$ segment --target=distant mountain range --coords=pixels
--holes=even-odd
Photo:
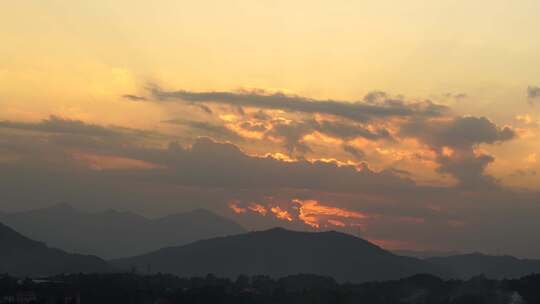
[[[82,212],[64,203],[49,208],[17,213],[0,213],[0,222],[10,227],[0,224],[0,273],[7,272],[19,275],[67,272],[98,272],[111,270],[108,263],[96,256],[112,259],[111,263],[121,269],[130,269],[134,266],[141,271],[166,272],[184,276],[205,275],[209,273],[227,277],[235,277],[240,274],[264,274],[278,277],[293,274],[306,273],[331,276],[340,281],[361,282],[365,281],[395,279],[419,273],[427,273],[449,278],[465,279],[482,274],[492,278],[512,278],[534,273],[540,273],[540,260],[520,259],[509,256],[491,256],[478,253],[470,254],[457,254],[453,252],[389,252],[360,238],[337,232],[298,232],[277,228],[265,231],[247,233],[241,226],[230,220],[203,209],[172,215],[157,219],[149,219],[133,213],[110,210],[96,213]]]
[[[468,253],[466,254],[455,251],[402,251],[393,251],[394,254],[419,258],[429,262],[443,269],[447,269],[451,278],[466,279],[479,275],[485,275],[486,277],[499,279],[506,278],[518,278],[533,273],[540,273],[540,260],[532,259],[522,259],[506,255],[490,255],[479,253]]]
[[[0,274],[7,273],[17,276],[30,276],[51,275],[61,273],[74,273],[85,272],[89,273],[98,272],[110,272],[112,269],[107,262],[97,257],[75,254],[70,254],[58,249],[49,248],[44,244],[27,238],[7,226],[0,224]]]
[[[112,261],[112,263],[120,268],[128,269],[134,267],[143,270],[148,269],[152,272],[167,272],[182,276],[198,276],[212,273],[218,276],[234,278],[241,274],[250,275],[264,274],[276,277],[302,273],[330,276],[339,281],[361,282],[379,280],[397,279],[420,273],[428,273],[441,276],[447,273],[428,262],[414,258],[398,256],[366,241],[348,234],[336,232],[299,232],[277,228],[269,230],[199,241],[184,246],[165,248],[149,254]]]
[[[163,247],[183,245],[195,241],[215,237],[244,233],[245,229],[233,221],[203,209],[172,215],[157,219],[148,219],[134,213],[111,210],[97,213],[89,213],[80,211],[67,204],[59,204],[49,208],[17,213],[0,213],[0,221],[12,227],[21,233],[33,239],[45,242],[51,246],[71,252],[96,255],[107,259],[138,255],[156,250]]]
[[[448,270],[453,278],[466,279],[482,274],[490,278],[518,278],[533,273],[540,273],[540,260],[526,259],[520,259],[510,256],[494,256],[476,253],[443,257],[431,257],[424,260],[432,264]]]

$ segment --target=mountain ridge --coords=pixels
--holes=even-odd
[[[52,275],[61,273],[98,272],[109,272],[113,270],[107,262],[95,256],[68,253],[59,249],[48,247],[45,243],[33,240],[19,233],[7,225],[0,223],[0,273],[7,273],[17,276],[48,275]]]
[[[186,244],[198,240],[218,236],[242,233],[246,231],[243,227],[231,220],[204,209],[199,209],[170,215],[154,219],[147,218],[132,212],[127,212],[110,209],[94,213],[81,211],[68,204],[57,204],[46,208],[14,213],[0,213],[0,220],[33,239],[45,242],[50,245],[71,252],[96,255],[108,259],[129,256],[146,253],[163,247]]]
[[[424,260],[440,267],[451,270],[451,277],[461,279],[468,279],[475,276],[480,275],[495,279],[510,278],[516,278],[535,273],[540,273],[540,260],[530,259],[523,259],[507,255],[489,255],[477,252],[472,253],[442,257],[432,257]]]
[[[126,269],[133,267],[140,269],[152,268],[151,272],[167,272],[182,276],[199,276],[211,273],[220,276],[234,278],[241,274],[250,275],[260,274],[278,277],[302,273],[331,276],[340,281],[362,282],[377,280],[396,279],[420,273],[427,273],[441,275],[443,271],[426,262],[413,258],[397,256],[367,241],[349,234],[334,231],[322,232],[304,232],[287,230],[283,228],[275,228],[267,230],[250,232],[242,234],[197,241],[187,245],[163,248],[148,254],[109,261],[114,265]]]

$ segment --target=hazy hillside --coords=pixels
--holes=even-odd
[[[107,272],[111,270],[108,264],[103,260],[97,257],[74,254],[70,254],[58,249],[49,248],[47,245],[27,238],[7,226],[0,224],[0,273],[7,273],[17,276],[48,275],[63,273],[96,272]]]
[[[464,279],[470,278],[474,276],[482,274],[490,278],[516,278],[535,273],[540,273],[540,260],[520,259],[510,256],[493,256],[476,253],[471,254],[457,255],[445,257],[434,257],[426,259],[428,262],[451,271],[453,277]]]
[[[33,239],[45,242],[54,247],[73,252],[96,255],[105,258],[116,258],[137,255],[153,251],[164,247],[182,245],[198,240],[221,236],[231,235],[246,232],[243,228],[233,221],[201,209],[157,219],[149,219],[133,213],[112,210],[96,213],[88,213],[77,210],[69,205],[61,204],[49,208],[18,213],[9,213],[0,214],[0,220]]]
[[[378,247],[362,239],[346,234],[335,232],[321,232],[315,233],[290,231],[280,228],[270,230],[200,241],[184,246],[167,248],[145,255],[113,261],[116,265],[127,269],[134,266],[141,270],[149,269],[153,272],[168,272],[183,276],[205,275],[209,273],[227,277],[235,277],[241,274],[251,275],[264,274],[277,277],[301,273],[306,273],[331,276],[340,281],[361,282],[365,281],[395,279],[421,273],[442,274],[427,262],[413,258],[397,256]]]

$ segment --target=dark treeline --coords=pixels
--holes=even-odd
[[[146,303],[209,303],[213,304],[226,303],[296,304],[307,303],[366,303],[371,304],[402,303],[457,304],[540,303],[540,275],[530,275],[520,279],[504,280],[492,280],[480,276],[466,281],[452,280],[445,281],[430,275],[417,275],[409,278],[393,281],[356,284],[338,284],[333,278],[310,275],[298,275],[275,279],[265,276],[241,276],[234,280],[219,278],[212,275],[196,278],[180,278],[175,276],[162,274],[147,276],[127,273],[125,274],[92,274],[62,275],[39,280],[20,280],[7,276],[0,277],[0,303],[5,296],[21,293],[32,293],[36,295],[35,303],[64,303],[64,296],[77,294],[81,303],[129,303],[133,304]]]

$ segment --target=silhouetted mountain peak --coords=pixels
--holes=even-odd
[[[36,248],[46,248],[47,246],[43,243],[36,241],[30,239],[24,236],[10,227],[1,223],[0,224],[0,249],[11,250],[17,249],[24,250],[28,250]]]
[[[244,228],[230,219],[221,216],[205,209],[198,209],[154,219],[147,218],[136,213],[114,209],[92,212],[80,211],[67,204],[58,204],[42,209],[13,213],[7,213],[0,218],[1,221],[33,239],[43,241],[52,246],[73,252],[98,255],[107,258],[113,258],[145,253],[154,250],[165,247],[182,245],[203,239],[236,234],[245,232]]]
[[[235,277],[241,274],[255,275],[262,274],[277,277],[302,273],[307,273],[330,276],[343,281],[362,281],[379,279],[398,278],[418,273],[438,273],[438,269],[432,268],[430,264],[413,258],[396,256],[360,238],[344,233],[333,231],[319,232],[294,231],[279,227],[271,229],[203,240],[182,246],[169,247],[144,255],[114,261],[120,266],[147,265],[151,264],[153,271],[177,273],[184,276],[201,275],[212,273],[222,276]]]
[[[70,254],[58,249],[50,248],[43,243],[32,240],[20,234],[13,229],[0,223],[0,273],[7,273],[24,276],[31,275],[43,275],[63,273],[90,272],[110,271],[108,264],[104,261],[96,257],[83,255]]]
[[[11,229],[6,225],[5,225],[2,223],[0,223],[0,233],[8,233],[9,230],[13,230]]]
[[[252,232],[252,234],[263,236],[273,236],[285,239],[289,238],[300,239],[317,239],[331,241],[348,241],[353,242],[356,244],[362,244],[373,249],[379,250],[383,251],[383,249],[376,245],[367,241],[367,240],[361,238],[350,234],[333,230],[323,231],[300,231],[292,230],[282,227],[275,227],[267,230],[257,231]]]
[[[0,223],[0,241],[4,241],[19,238],[24,238],[24,237],[8,226],[3,224],[4,223]]]

